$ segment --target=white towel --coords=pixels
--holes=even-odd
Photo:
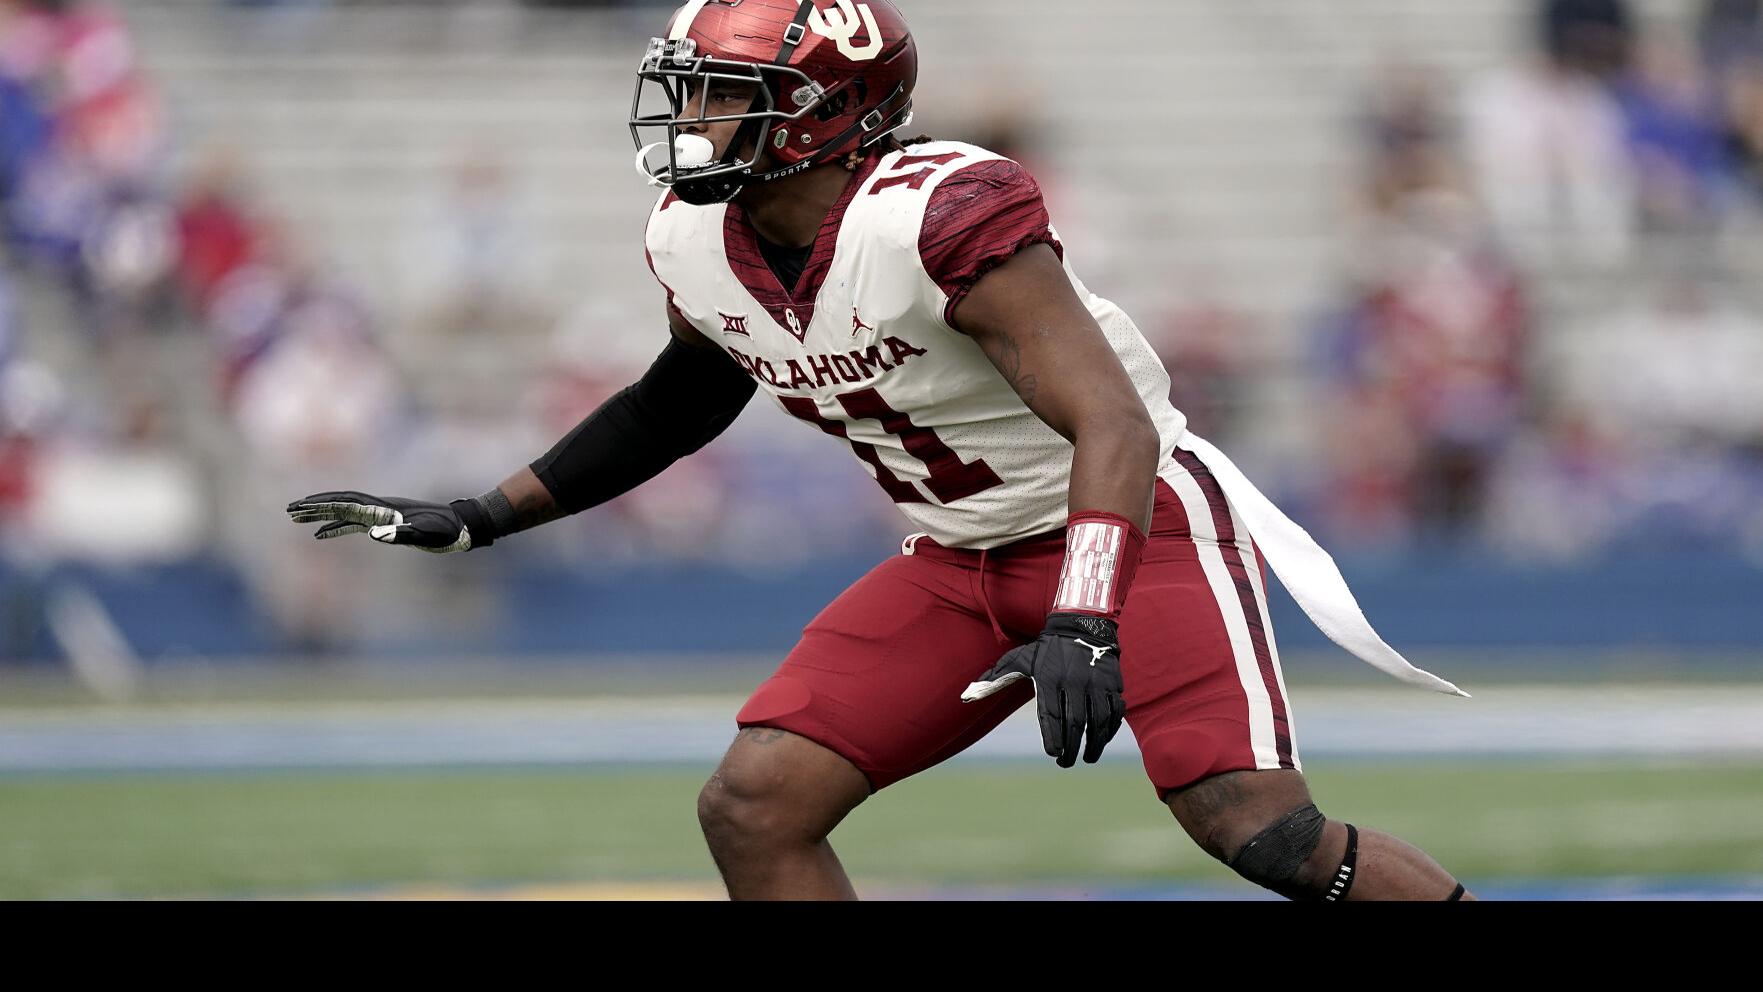
[[[1189,432],[1177,444],[1197,456],[1215,478],[1226,497],[1239,514],[1264,558],[1300,607],[1326,636],[1360,659],[1402,681],[1466,698],[1470,695],[1449,682],[1415,667],[1383,640],[1368,622],[1334,560],[1307,532],[1278,509],[1218,448]]]

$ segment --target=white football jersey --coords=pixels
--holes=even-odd
[[[668,194],[657,204],[647,228],[646,245],[652,266],[678,313],[731,356],[789,414],[845,442],[916,527],[947,547],[985,549],[1060,529],[1066,524],[1073,446],[1033,414],[974,341],[945,322],[950,295],[926,266],[920,247],[928,210],[939,187],[962,170],[1004,159],[977,146],[931,141],[870,160],[829,218],[797,289],[799,297],[777,283],[737,205],[693,207]],[[1162,438],[1159,476],[1181,472],[1171,457],[1187,421],[1169,401],[1170,378],[1142,333],[1122,310],[1084,288],[1067,259],[1064,271],[1115,349]]]

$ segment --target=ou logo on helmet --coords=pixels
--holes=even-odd
[[[880,55],[884,47],[884,41],[871,8],[867,3],[857,3],[852,0],[835,0],[836,8],[824,8],[814,7],[807,20],[807,26],[816,33],[835,42],[840,52],[852,61],[869,61]],[[852,43],[861,26],[870,40],[860,48]],[[797,0],[812,6],[815,0]]]

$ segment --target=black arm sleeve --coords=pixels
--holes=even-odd
[[[606,402],[544,456],[529,466],[562,508],[572,514],[603,504],[654,478],[680,458],[699,450],[730,427],[756,391],[757,384],[724,354],[683,343],[675,337],[641,379]]]

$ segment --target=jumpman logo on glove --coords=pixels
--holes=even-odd
[[[1081,639],[1074,639],[1075,643],[1091,650],[1092,654],[1092,658],[1090,664],[1092,668],[1100,661],[1101,661],[1107,652],[1114,649],[1113,645],[1095,646]]]

